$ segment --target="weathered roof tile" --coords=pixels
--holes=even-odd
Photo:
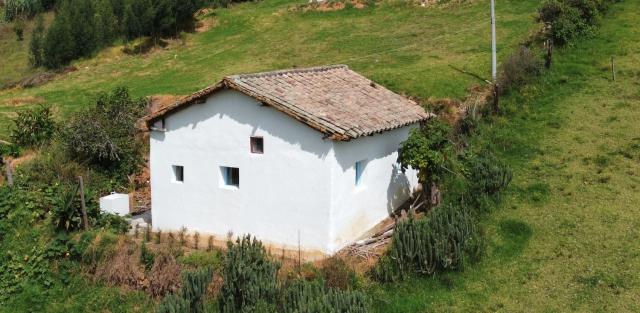
[[[345,65],[329,66],[249,74],[235,75],[227,77],[217,84],[199,91],[145,118],[148,125],[154,121],[176,110],[203,99],[223,88],[235,89],[259,100],[326,134],[326,136],[335,140],[348,140],[389,130],[426,120],[432,116],[411,100],[394,93],[351,70]]]

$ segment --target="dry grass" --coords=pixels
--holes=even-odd
[[[167,294],[176,292],[180,289],[181,273],[181,269],[174,256],[170,253],[166,251],[160,251],[155,258],[154,264],[148,275],[149,286],[147,290],[150,295],[157,298],[163,297]]]
[[[95,272],[95,279],[103,282],[110,286],[116,286],[127,287],[133,289],[142,289],[145,284],[145,275],[144,268],[140,263],[140,250],[137,244],[126,238],[122,238],[119,242],[116,250],[113,256],[104,258],[97,266]]]

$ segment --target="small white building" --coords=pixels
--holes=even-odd
[[[352,242],[384,219],[408,198],[417,185],[416,172],[410,169],[403,174],[396,162],[399,144],[407,138],[410,129],[431,116],[414,102],[394,93],[341,65],[230,76],[145,118],[150,131],[150,160],[153,228],[165,231],[176,231],[184,226],[189,230],[224,238],[230,231],[236,236],[251,234],[267,244],[295,250],[299,242],[304,251],[314,253],[331,254]]]

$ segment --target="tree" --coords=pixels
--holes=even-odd
[[[430,205],[436,205],[440,202],[438,185],[440,184],[447,173],[452,171],[447,167],[453,167],[454,163],[454,151],[453,146],[449,138],[451,133],[451,128],[446,122],[436,119],[432,119],[419,127],[412,130],[409,137],[406,141],[402,142],[399,150],[398,161],[401,165],[401,169],[404,171],[410,167],[414,169],[418,170],[418,178],[422,186],[425,199],[429,199]]]
[[[152,29],[154,13],[153,6],[151,0],[127,0],[125,4],[124,19],[123,26],[125,35],[127,39],[133,39],[141,36],[150,34],[150,30]]]
[[[83,111],[79,112],[72,116],[61,132],[62,143],[71,157],[80,162],[86,162],[98,168],[110,171],[117,176],[123,177],[137,171],[142,162],[142,145],[135,137],[136,133],[135,122],[144,115],[144,109],[147,102],[142,98],[136,99],[131,97],[127,88],[119,87],[110,93],[103,93],[98,96],[95,106]]]
[[[176,28],[183,30],[192,30],[195,26],[195,20],[194,15],[197,11],[203,4],[201,0],[187,0],[181,1],[177,0],[173,0],[173,11],[175,18]]]
[[[117,17],[115,16],[111,1],[109,0],[97,0],[95,4],[94,22],[95,26],[95,37],[96,45],[99,47],[105,46],[109,44],[115,39],[118,34]]]
[[[71,31],[73,39],[76,44],[74,52],[74,58],[82,57],[90,55],[96,49],[95,25],[93,20],[94,14],[93,2],[89,0],[66,0],[60,10],[65,10],[70,16]]]
[[[43,57],[44,35],[45,30],[43,17],[40,14],[37,19],[36,26],[33,32],[30,44],[30,49],[29,54],[30,62],[33,67],[39,67],[44,64]]]
[[[60,10],[49,29],[44,40],[43,53],[43,62],[46,67],[51,68],[58,68],[70,62],[75,56],[76,43],[73,39],[70,21],[71,17],[69,14],[62,10]]]

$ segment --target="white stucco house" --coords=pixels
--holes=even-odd
[[[150,160],[153,228],[165,231],[175,231],[184,226],[189,230],[225,238],[230,231],[236,236],[251,234],[267,244],[286,249],[296,249],[299,243],[306,252],[331,254],[350,243],[387,217],[392,211],[406,200],[418,184],[415,170],[402,171],[396,163],[399,144],[406,139],[411,128],[432,117],[416,103],[390,91],[342,65],[230,76],[146,117],[145,121],[150,131]]]

